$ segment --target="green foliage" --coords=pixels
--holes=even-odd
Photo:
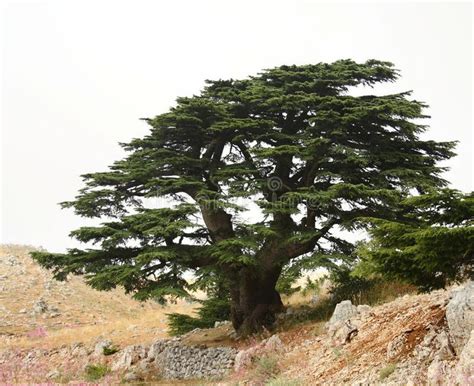
[[[116,353],[121,350],[117,347],[113,346],[107,347],[103,347],[103,354],[106,356],[112,355]]]
[[[327,279],[326,275],[323,276],[318,278],[316,278],[313,280],[308,276],[307,275],[304,287],[301,292],[305,296],[311,293],[312,294],[317,295],[321,292],[321,288],[324,283]]]
[[[352,275],[352,270],[350,266],[346,265],[342,265],[331,272],[330,277],[331,287],[329,291],[332,301],[336,304],[341,301],[346,300],[350,300],[355,304],[362,304],[361,299],[365,293],[375,286],[377,279],[371,279]]]
[[[474,193],[464,195],[454,190],[445,189],[439,192],[426,194],[409,198],[402,202],[398,221],[392,221],[376,219],[369,220],[375,225],[370,232],[372,239],[369,243],[360,246],[357,253],[362,257],[362,261],[355,271],[358,276],[378,274],[389,278],[403,280],[417,286],[422,290],[429,290],[442,287],[453,281],[459,281],[474,277]]]
[[[177,336],[182,335],[193,330],[197,328],[208,328],[212,326],[208,323],[198,318],[183,314],[177,313],[170,313],[166,314],[168,321],[168,330],[169,334],[173,336]]]
[[[294,286],[294,284],[301,274],[299,270],[290,269],[292,268],[288,267],[284,269],[278,280],[276,285],[276,289],[280,294],[289,295],[297,292],[301,290],[301,286]]]
[[[329,291],[331,297],[331,301],[334,305],[343,300],[350,300],[354,304],[363,304],[374,305],[390,301],[400,296],[415,292],[415,287],[389,275],[383,275],[373,272],[362,271],[365,263],[358,260],[349,263],[345,263],[332,270],[329,278],[331,285]]]
[[[106,365],[100,364],[96,364],[98,365],[87,365],[85,369],[85,372],[86,380],[91,382],[96,381],[102,378],[110,372],[110,370]]]
[[[149,134],[121,145],[128,154],[105,171],[83,175],[84,186],[74,200],[62,203],[63,208],[73,208],[77,215],[102,220],[101,225],[80,227],[70,235],[90,247],[71,250],[66,253],[34,252],[33,256],[40,264],[53,271],[55,278],[63,281],[70,274],[84,275],[91,286],[99,290],[108,290],[120,286],[140,300],[152,299],[163,302],[171,298],[189,296],[190,285],[185,279],[185,273],[194,272],[199,282],[213,276],[228,281],[228,289],[246,292],[244,283],[275,283],[262,279],[272,273],[281,271],[290,278],[298,276],[301,270],[334,265],[342,256],[352,253],[354,246],[343,238],[339,231],[370,227],[367,218],[397,221],[399,203],[414,192],[422,193],[437,190],[447,184],[439,175],[445,170],[436,164],[453,156],[454,142],[423,141],[419,135],[427,129],[421,122],[426,105],[410,98],[410,92],[385,95],[350,95],[355,88],[395,81],[400,75],[390,62],[375,60],[359,63],[347,59],[329,63],[278,66],[242,80],[208,81],[202,92],[192,97],[180,97],[169,111],[145,120],[150,126]],[[232,296],[233,302],[259,293],[252,288],[252,293]],[[279,284],[281,289],[290,290],[285,277]],[[253,311],[246,310],[242,320]]]
[[[202,305],[197,312],[197,317],[193,317],[184,314],[174,313],[167,314],[169,330],[170,334],[175,336],[184,334],[197,328],[209,328],[213,327],[216,321],[220,321],[229,320],[230,314],[230,306],[229,301],[225,298],[210,298],[200,302]]]

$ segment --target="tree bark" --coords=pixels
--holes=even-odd
[[[231,317],[233,326],[240,336],[247,336],[251,334],[260,332],[264,328],[271,329],[275,321],[275,315],[284,310],[284,306],[278,293],[275,288],[276,283],[281,272],[281,268],[275,267],[264,269],[261,267],[246,267],[241,270],[237,281],[231,290]]]

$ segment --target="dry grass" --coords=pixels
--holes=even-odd
[[[4,311],[0,320],[0,346],[6,348],[53,348],[77,342],[88,343],[94,342],[99,336],[113,340],[118,345],[150,342],[155,339],[167,336],[166,313],[176,312],[188,314],[193,314],[197,305],[181,301],[165,307],[151,301],[143,303],[136,301],[119,289],[108,292],[101,292],[93,290],[78,277],[73,277],[65,283],[52,280],[50,272],[41,268],[29,257],[29,252],[35,248],[15,245],[3,245],[0,249],[0,311]],[[53,317],[48,313],[36,315],[32,314],[34,302],[41,298],[45,299],[49,307],[57,309],[60,315]],[[46,337],[31,338],[32,332],[40,328],[46,330]],[[7,264],[9,257],[14,257],[18,263],[12,266]]]
[[[5,342],[5,348],[38,348],[49,349],[78,342],[86,344],[91,344],[100,337],[111,339],[118,345],[123,346],[141,343],[149,343],[157,339],[167,337],[166,322],[162,314],[157,311],[145,311],[135,318],[124,318],[113,321],[109,321],[99,324],[88,324],[81,326],[67,326],[54,330],[47,330],[47,336],[40,338],[34,338],[24,335],[17,336],[9,339]],[[191,313],[189,306],[182,306],[176,305],[162,311],[165,312],[174,312]]]

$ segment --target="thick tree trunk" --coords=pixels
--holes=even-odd
[[[238,281],[231,290],[231,316],[233,325],[239,335],[244,336],[259,332],[264,328],[271,329],[275,321],[275,315],[285,309],[275,286],[281,271],[279,268],[265,269],[252,267],[252,268],[243,268],[239,275]]]

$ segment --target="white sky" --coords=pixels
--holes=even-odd
[[[29,244],[57,251],[79,245],[68,237],[68,232],[86,223],[70,210],[61,210],[56,203],[72,199],[82,185],[79,174],[101,171],[124,154],[118,144],[147,133],[147,125],[137,119],[166,112],[176,97],[197,94],[206,79],[246,77],[262,69],[284,64],[303,64],[349,58],[361,61],[371,58],[392,61],[403,73],[396,85],[384,88],[384,92],[414,90],[414,98],[428,103],[431,129],[425,137],[437,140],[459,140],[458,157],[448,162],[452,170],[446,175],[453,187],[466,191],[473,190],[472,79],[472,7],[471,3],[349,3],[322,3],[314,1],[202,1],[31,1],[3,1],[1,24],[2,42],[2,171],[1,242]]]

